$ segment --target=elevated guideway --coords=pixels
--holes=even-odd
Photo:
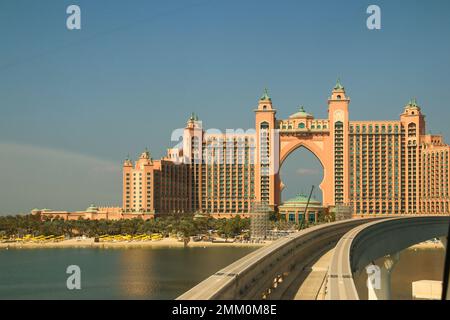
[[[278,240],[269,245],[255,251],[217,272],[176,299],[183,300],[255,299],[280,299],[306,266],[317,260],[336,245],[340,238],[349,231],[361,225],[375,220],[377,221],[384,218],[359,218],[314,226]]]
[[[336,246],[329,267],[326,291],[326,298],[334,300],[360,300],[354,283],[353,274],[370,263],[375,260],[389,255],[393,257],[399,252],[415,244],[434,238],[442,238],[447,236],[450,220],[450,216],[415,216],[411,217],[402,217],[383,220],[360,225],[347,232],[340,240]],[[380,292],[384,298],[388,297],[389,292],[389,283],[384,283],[382,278]],[[386,264],[395,265],[395,259],[389,259]],[[384,280],[390,280],[384,276]]]

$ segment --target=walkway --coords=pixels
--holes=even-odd
[[[315,262],[311,265],[306,268],[299,276],[304,279],[293,300],[323,300],[325,297],[325,292],[326,278],[328,270],[329,265],[331,260],[334,249],[328,251]]]

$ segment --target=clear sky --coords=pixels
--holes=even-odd
[[[450,143],[450,0],[418,1],[330,1],[196,0],[162,1],[48,0],[42,1],[0,0],[0,213],[27,212],[34,207],[77,210],[84,209],[92,202],[98,205],[121,205],[121,163],[128,153],[134,157],[147,146],[155,159],[161,157],[172,144],[170,137],[173,129],[183,127],[190,113],[196,111],[206,128],[254,128],[254,109],[264,87],[268,88],[280,118],[293,114],[300,104],[317,117],[326,117],[326,100],[338,76],[351,97],[350,116],[353,120],[397,119],[407,101],[416,96],[425,114],[429,130],[443,135]],[[309,190],[311,184],[320,182],[322,174],[318,163],[310,153],[299,151],[287,159],[281,175],[288,180],[285,196]],[[66,7],[74,3],[81,7],[82,30],[69,31],[66,27]],[[382,15],[382,30],[369,31],[366,26],[367,8],[371,4],[380,5]]]

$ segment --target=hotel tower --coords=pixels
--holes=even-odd
[[[255,108],[255,130],[244,131],[213,132],[203,129],[201,121],[193,113],[182,132],[182,143],[176,147],[168,150],[167,156],[159,160],[153,160],[147,150],[134,163],[129,159],[125,160],[123,167],[123,211],[159,214],[170,213],[203,213],[218,217],[249,214],[253,202],[265,202],[275,211],[281,203],[282,182],[279,173],[279,168],[290,153],[300,147],[305,147],[318,158],[323,168],[324,176],[320,186],[323,196],[323,206],[331,208],[341,204],[350,206],[356,215],[409,214],[449,214],[449,156],[450,146],[445,144],[441,135],[426,134],[425,116],[414,98],[407,103],[398,120],[386,121],[350,121],[349,116],[349,98],[339,80],[328,97],[328,118],[316,119],[302,107],[288,118],[280,120],[276,118],[276,110],[266,90]]]

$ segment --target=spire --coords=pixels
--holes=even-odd
[[[199,119],[197,115],[193,112],[192,111],[190,118],[189,116],[189,121],[199,121]]]
[[[265,87],[264,92],[263,96],[259,99],[262,100],[270,100],[271,102],[271,99],[268,93],[268,89],[266,88]]]
[[[345,89],[342,85],[340,81],[340,78],[338,78],[336,84],[334,88],[334,90],[343,90]]]
[[[407,107],[419,108],[420,110],[419,104],[418,106],[417,100],[416,98],[412,98],[408,103],[406,106]]]

